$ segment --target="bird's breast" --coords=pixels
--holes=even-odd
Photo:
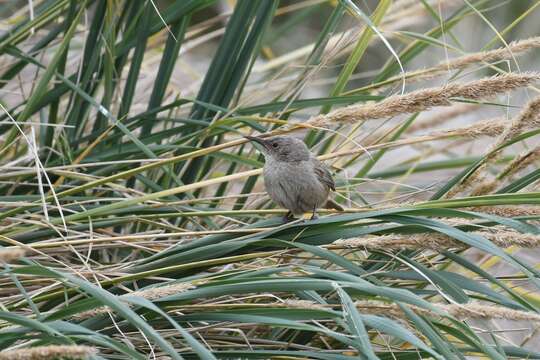
[[[322,184],[314,172],[313,164],[309,161],[291,162],[270,161],[265,164],[263,172],[265,185],[266,190],[272,199],[281,206],[287,208],[296,214],[311,211],[315,208],[322,206],[327,199],[329,191],[327,187]]]

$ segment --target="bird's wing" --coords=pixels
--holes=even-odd
[[[315,160],[314,165],[314,170],[316,175],[320,182],[327,186],[332,190],[335,191],[335,184],[331,173],[325,164],[319,161],[320,160]]]

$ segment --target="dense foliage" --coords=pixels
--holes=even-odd
[[[0,168],[0,360],[26,352],[28,358],[154,359],[276,358],[345,359],[389,359],[540,358],[536,329],[540,320],[539,275],[535,249],[540,242],[539,216],[540,101],[536,100],[539,40],[536,35],[539,1],[437,0],[324,1],[216,0],[151,1],[61,0],[11,1],[0,3],[3,24],[0,40]],[[265,194],[260,172],[264,160],[241,135],[290,133],[302,138],[334,170],[337,188],[335,199],[346,208],[344,213],[321,209],[319,219],[282,224],[283,209],[276,208]]]

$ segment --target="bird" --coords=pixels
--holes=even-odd
[[[244,136],[248,140],[259,144],[265,159],[263,173],[265,188],[271,199],[280,206],[289,210],[283,219],[286,223],[295,219],[295,216],[301,216],[309,211],[312,215],[311,220],[317,219],[316,210],[325,205],[340,211],[344,211],[342,207],[334,201],[328,199],[331,190],[335,192],[335,183],[331,173],[325,164],[318,160],[302,140],[291,136],[277,136],[266,138],[251,136]]]

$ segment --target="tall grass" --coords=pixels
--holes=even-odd
[[[0,359],[90,358],[95,359],[392,359],[539,358],[537,328],[540,317],[538,250],[540,231],[538,73],[538,1],[436,0],[352,1],[194,0],[174,1],[37,0],[0,3],[3,24],[0,39]],[[242,134],[285,134],[302,137],[316,155],[332,167],[338,188],[334,196],[346,211],[320,209],[320,219],[281,223],[285,209],[276,208],[265,194],[260,175],[263,162]]]

